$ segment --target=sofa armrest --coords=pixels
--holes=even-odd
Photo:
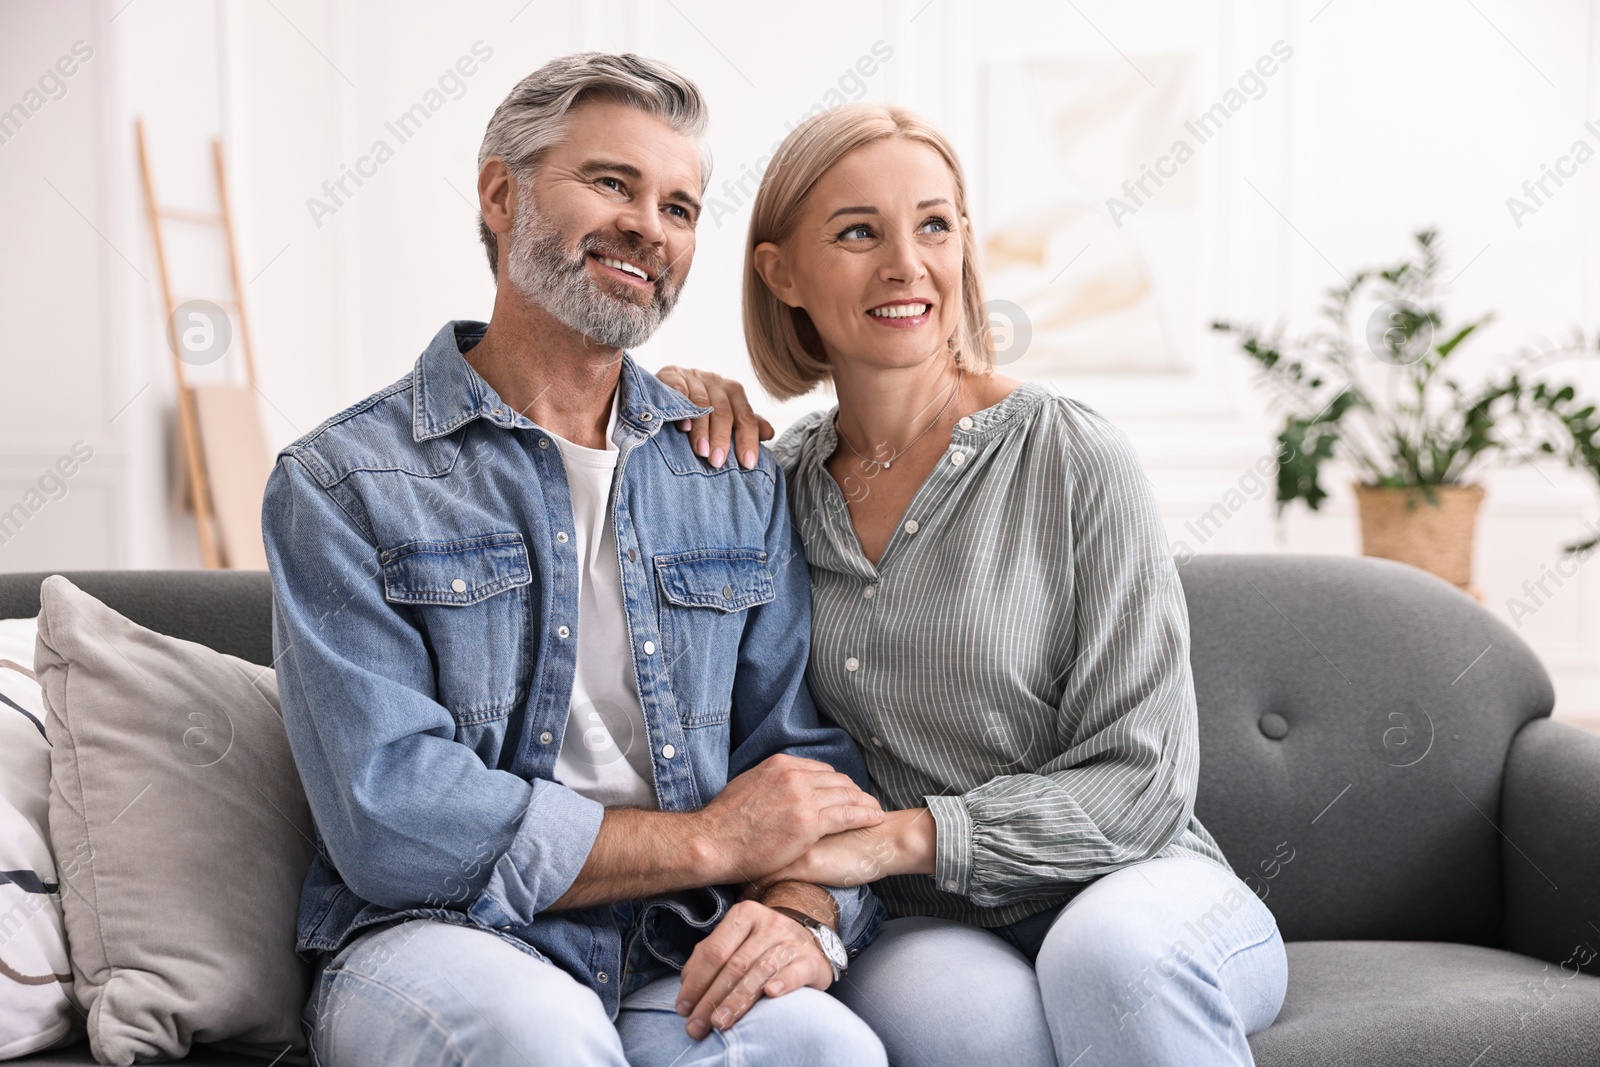
[[[1600,735],[1559,721],[1535,719],[1515,736],[1507,760],[1502,799],[1502,881],[1505,898],[1504,944],[1507,949],[1590,973],[1600,975]]]

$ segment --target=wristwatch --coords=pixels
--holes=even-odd
[[[809,930],[818,943],[833,972],[833,981],[837,982],[848,969],[849,957],[844,944],[832,928],[809,915],[795,909],[782,906],[776,906],[771,909],[796,921]]]

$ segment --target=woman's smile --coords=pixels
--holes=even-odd
[[[867,309],[866,316],[876,323],[891,329],[915,329],[927,325],[931,320],[931,312],[934,305],[933,300],[920,298],[889,301]]]

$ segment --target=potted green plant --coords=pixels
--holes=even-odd
[[[1331,290],[1320,314],[1326,327],[1296,339],[1218,320],[1211,328],[1234,335],[1287,416],[1279,435],[1276,494],[1278,514],[1297,499],[1316,511],[1327,496],[1319,479],[1324,463],[1338,458],[1354,468],[1364,554],[1400,560],[1428,570],[1471,592],[1472,541],[1483,487],[1474,480],[1494,461],[1526,464],[1539,454],[1559,456],[1600,483],[1600,421],[1595,404],[1579,397],[1573,386],[1544,376],[1546,365],[1600,350],[1579,331],[1572,342],[1551,350],[1522,349],[1478,384],[1464,385],[1446,374],[1446,366],[1473,334],[1493,319],[1490,313],[1447,327],[1436,279],[1442,263],[1435,229],[1416,232],[1414,253],[1385,269],[1362,270]],[[1562,547],[1585,558],[1600,541],[1600,534]],[[1360,312],[1375,302],[1359,339],[1352,334]]]

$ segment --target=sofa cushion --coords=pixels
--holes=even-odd
[[[114,1064],[185,1055],[192,1041],[208,1041],[293,1062],[305,1062],[299,1012],[308,993],[309,974],[293,948],[299,890],[313,852],[311,820],[283,728],[271,670],[139,627],[58,575],[43,582],[35,670],[44,689],[51,754],[50,832],[56,856],[87,854],[74,876],[60,871],[75,996],[86,1015],[90,1048],[100,1062]]]
[[[1258,1067],[1323,1067],[1359,1064],[1368,1067],[1487,1067],[1520,1063],[1555,1067],[1595,1065],[1600,1047],[1600,978],[1505,951],[1453,943],[1328,941],[1288,943],[1288,994],[1275,1024],[1250,1039]]]
[[[37,619],[0,619],[0,1059],[52,1046],[73,1036],[78,1017],[66,991],[72,982],[55,862],[50,848],[48,826],[50,750],[43,726],[45,715],[41,690],[32,669],[36,641]]]

